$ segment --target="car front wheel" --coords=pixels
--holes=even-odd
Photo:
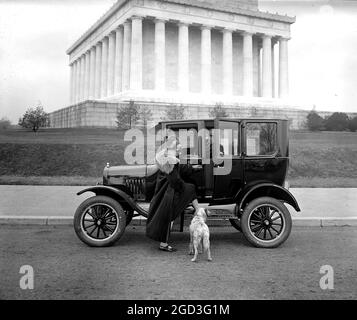
[[[287,240],[290,234],[292,226],[292,222],[290,214],[288,210],[282,202],[276,199],[269,197],[261,197],[250,202],[244,209],[241,220],[241,225],[242,231],[247,240],[254,246],[262,248],[273,248],[277,247]]]
[[[106,196],[95,196],[84,200],[77,209],[74,216],[74,228],[76,233],[80,240],[90,246],[99,247],[103,247],[111,245],[121,238],[125,230],[127,217],[122,207],[118,202],[111,198]]]

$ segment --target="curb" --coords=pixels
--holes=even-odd
[[[73,225],[73,217],[53,216],[46,217],[42,216],[0,216],[0,225],[41,225],[39,226]],[[357,217],[343,218],[338,218],[334,217],[330,218],[317,218],[293,218],[293,226],[316,227],[332,227],[353,226],[357,226]],[[230,222],[227,220],[208,220],[208,225],[212,227],[220,227],[231,226]],[[135,217],[131,223],[132,226],[142,226],[146,225],[146,219],[142,217]],[[190,220],[186,219],[184,225],[188,227]],[[179,227],[179,223],[174,223],[174,229],[177,229]]]

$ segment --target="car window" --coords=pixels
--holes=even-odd
[[[230,156],[239,156],[239,123],[230,121],[219,121],[219,155],[223,157]]]
[[[246,123],[246,154],[249,156],[267,155],[271,155],[275,154],[278,150],[277,137],[277,123]]]
[[[193,124],[187,123],[189,124],[181,125],[168,125],[167,128],[168,129],[173,131],[179,139],[182,149],[182,154],[184,157],[187,156],[197,156],[198,154],[198,131],[197,133],[198,128],[197,124]]]

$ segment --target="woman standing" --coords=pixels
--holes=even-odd
[[[164,251],[173,252],[177,250],[168,244],[171,229],[173,222],[184,209],[192,202],[196,212],[199,208],[194,185],[186,182],[192,173],[192,167],[189,165],[179,165],[179,157],[181,150],[181,146],[174,135],[167,138],[166,147],[161,149],[156,155],[155,159],[160,171],[158,175],[154,195],[150,204],[146,227],[146,235],[153,240],[160,241],[159,249]]]

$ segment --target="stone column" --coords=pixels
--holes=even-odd
[[[253,96],[258,97],[262,97],[262,65],[261,61],[262,53],[261,55],[262,48],[261,39],[254,39],[253,37]]]
[[[271,59],[272,71],[272,97],[275,98],[275,54],[274,50],[275,46],[275,39],[272,39],[271,51],[272,61]]]
[[[75,98],[75,62],[73,62],[70,66],[70,105],[74,104]]]
[[[223,33],[223,86],[223,90],[224,94],[228,95],[232,95],[233,93],[233,52],[232,35],[232,31],[224,28]]]
[[[77,61],[74,61],[72,65],[73,67],[73,91],[72,95],[71,104],[75,104],[76,102],[76,89],[77,73]]]
[[[263,95],[263,86],[262,81],[263,83],[263,79],[262,72],[263,74],[262,61],[262,44],[263,43],[259,42],[257,44],[257,51],[258,67],[257,65],[258,71],[258,80],[257,95],[258,97],[262,97]],[[254,42],[253,44],[253,56],[254,54]]]
[[[88,100],[89,95],[90,77],[90,53],[88,50],[85,54],[85,68],[84,93],[84,100]]]
[[[142,48],[143,50],[142,41],[142,17],[136,16],[132,16],[132,26],[131,49],[130,73],[130,89],[135,90],[142,90]]]
[[[114,84],[115,64],[115,52],[116,48],[115,41],[116,37],[115,32],[111,32],[109,35],[108,52],[108,71],[107,77],[108,75],[107,81],[108,85],[107,90],[107,96],[110,96],[114,94]]]
[[[84,101],[85,99],[85,94],[86,76],[86,54],[83,54],[82,59],[82,69],[81,86],[81,101]]]
[[[247,32],[246,31],[243,35],[243,95],[249,97],[253,96],[253,47],[252,34]]]
[[[131,21],[126,21],[124,24],[124,30],[123,51],[123,56],[122,77],[122,91],[129,90],[130,86],[130,67],[131,45],[131,36],[132,30]]]
[[[108,39],[106,36],[102,41],[102,53],[101,76],[101,98],[105,98],[107,96],[108,80]]]
[[[115,66],[114,85],[114,93],[118,93],[122,91],[122,76],[123,56],[123,35],[124,31],[122,26],[119,26],[117,30],[116,31],[116,48],[115,53],[116,51],[115,58]]]
[[[73,103],[74,98],[73,100],[74,92],[74,63],[70,64],[70,104],[71,106],[74,102]]]
[[[85,52],[83,55],[83,66],[82,83],[82,99],[80,100],[84,101],[86,97],[86,86],[87,68],[87,56]]]
[[[81,81],[81,59],[80,57],[76,59],[77,67],[76,84],[76,102],[77,104],[80,100],[81,89],[80,85]]]
[[[164,91],[165,89],[166,77],[166,73],[165,69],[166,65],[166,61],[165,56],[166,56],[165,47],[165,20],[156,19],[155,22],[155,90],[160,91]]]
[[[262,77],[262,96],[267,98],[271,98],[272,96],[272,68],[271,61],[272,63],[271,44],[271,36],[265,35],[263,37],[263,42],[262,63],[263,70]]]
[[[95,81],[94,98],[99,99],[101,96],[101,69],[102,61],[101,63],[102,57],[102,46],[101,42],[98,42],[96,45],[96,52],[95,71],[96,69],[95,76]]]
[[[178,90],[182,92],[189,92],[189,43],[188,24],[184,23],[179,23],[178,47]]]
[[[279,98],[285,98],[287,97],[289,92],[288,73],[288,39],[284,38],[280,38],[279,41]]]
[[[75,101],[77,104],[80,98],[80,85],[81,67],[81,63],[80,58],[77,58],[76,63],[76,70],[77,68],[76,75],[76,90],[75,97]]]
[[[80,73],[80,85],[79,83],[80,89],[80,93],[79,102],[82,102],[84,98],[84,89],[85,71],[85,55],[82,55],[80,59],[81,72]]]
[[[89,92],[88,99],[93,100],[95,97],[95,88],[96,70],[96,47],[92,47],[90,50],[90,77]]]
[[[211,28],[207,26],[202,26],[201,31],[201,92],[207,94],[211,94],[211,38]]]
[[[74,103],[78,103],[79,99],[79,90],[80,72],[80,62],[78,58],[75,63],[76,69],[76,77],[74,87],[75,85],[74,94]]]

